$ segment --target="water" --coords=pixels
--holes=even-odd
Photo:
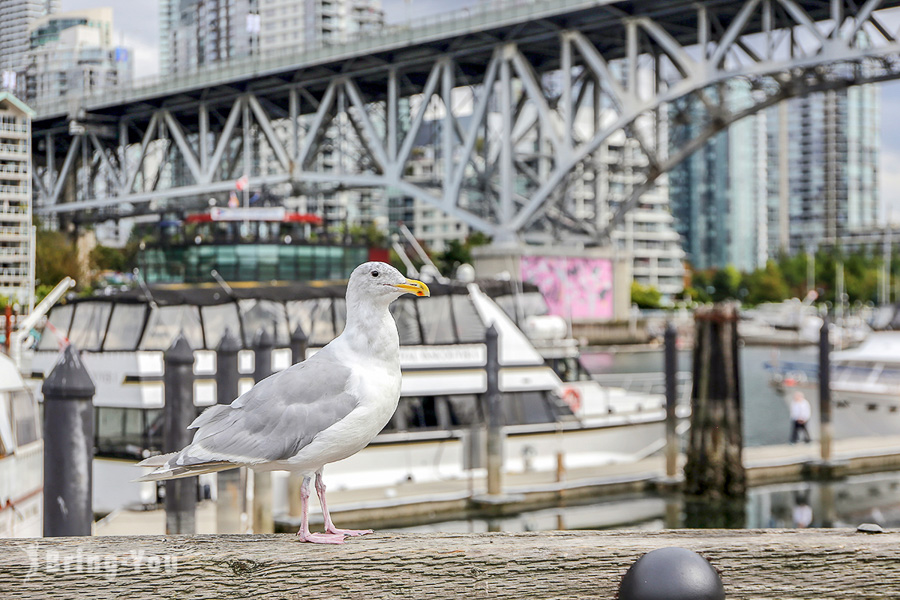
[[[456,532],[506,531],[513,532],[570,529],[598,529],[623,528],[654,530],[666,528],[726,526],[747,528],[854,527],[863,522],[877,523],[885,527],[900,527],[900,471],[852,477],[838,482],[802,482],[755,487],[749,490],[743,506],[738,505],[732,519],[723,525],[722,519],[710,519],[711,511],[707,506],[693,511],[677,496],[664,497],[653,493],[606,498],[602,501],[530,511],[499,519],[469,519],[443,522],[402,529],[417,532],[437,531]],[[790,348],[767,346],[745,346],[740,351],[744,440],[746,447],[789,443],[790,421],[786,403],[769,384],[765,363],[774,360],[812,362],[817,361],[817,348],[811,347]],[[663,350],[639,351],[618,351],[587,353],[583,355],[584,365],[591,373],[609,376],[631,373],[660,373],[663,369]],[[679,371],[691,372],[691,352],[679,352]]]
[[[875,523],[887,528],[900,527],[900,472],[856,476],[836,482],[795,483],[761,486],[750,489],[743,509],[743,527],[749,529],[769,528],[854,527],[862,523]],[[530,511],[499,519],[474,519],[450,521],[395,530],[414,532],[473,532],[496,531],[518,532],[571,529],[631,529],[652,530],[683,527],[704,527],[704,523],[686,522],[687,517],[684,504],[679,497],[664,498],[656,494],[622,496],[588,504]]]
[[[788,443],[790,438],[790,424],[789,413],[786,403],[768,383],[769,375],[764,368],[765,362],[772,362],[776,357],[783,361],[817,362],[817,348],[812,346],[800,347],[746,346],[740,349],[740,358],[744,437],[744,446],[772,445]],[[625,351],[587,353],[583,355],[583,363],[590,372],[603,375],[630,373],[661,373],[664,367],[663,349],[637,352]],[[678,371],[691,372],[691,351],[680,351],[678,357]]]

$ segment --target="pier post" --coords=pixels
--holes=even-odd
[[[70,344],[61,353],[55,366],[42,385],[44,412],[44,455],[43,532],[44,537],[90,536],[93,520],[92,502],[93,412],[92,401],[96,388],[85,368],[75,347]]]
[[[746,478],[742,460],[743,448],[737,324],[738,318],[737,306],[732,303],[721,303],[699,308],[695,312],[696,331],[693,358],[693,382],[691,398],[691,427],[684,470],[686,499],[685,510],[687,528],[699,524],[709,524],[708,514],[719,515],[718,527],[743,527],[744,518],[743,500],[746,492]]]
[[[678,465],[679,443],[677,432],[677,417],[676,413],[677,401],[677,331],[672,322],[668,322],[665,330],[664,339],[665,355],[664,359],[665,375],[666,415],[666,478],[671,481],[678,478]]]
[[[275,528],[272,513],[272,490],[271,473],[254,471],[253,476],[254,488],[253,507],[253,533],[273,533]],[[272,360],[273,340],[271,335],[265,328],[261,328],[257,331],[254,341],[254,382],[258,383],[272,374]]]
[[[301,324],[298,325],[290,336],[290,344],[292,365],[305,360],[308,347],[308,338],[303,329]]]
[[[501,426],[502,419],[499,380],[500,363],[499,355],[498,331],[493,323],[486,331],[486,367],[487,381],[486,400],[488,416],[487,441],[487,492],[489,496],[499,496],[502,492],[503,444]]]
[[[291,473],[288,477],[287,490],[288,488],[288,504],[289,516],[298,518],[302,516],[301,502],[300,497],[303,477]],[[299,323],[291,335],[290,342],[291,356],[292,364],[297,364],[305,360],[308,347],[308,338],[303,329]]]
[[[187,428],[195,418],[197,412],[193,400],[193,352],[183,333],[179,333],[169,348],[164,354],[164,384],[165,396],[164,419],[164,452],[176,452],[191,443],[193,434]],[[195,511],[197,499],[197,476],[165,481],[166,534],[194,534],[196,529],[195,520]]]
[[[827,314],[823,314],[823,323],[820,330],[819,343],[819,399],[821,459],[823,463],[828,463],[833,459],[832,450],[833,432],[831,418],[830,360],[829,324]]]
[[[216,532],[221,533],[242,533],[243,495],[242,476],[240,468],[217,472]],[[238,396],[238,353],[242,347],[240,341],[230,328],[226,328],[225,332],[216,350],[216,382],[217,404],[229,405]]]

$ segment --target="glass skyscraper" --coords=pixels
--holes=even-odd
[[[768,205],[769,252],[773,256],[782,249],[789,252],[814,251],[821,245],[836,246],[848,231],[878,226],[880,221],[878,175],[880,139],[880,95],[877,85],[865,85],[842,90],[835,90],[786,101],[768,111],[767,137],[769,182]]]
[[[687,259],[696,270],[731,265],[741,270],[751,270],[764,263],[766,252],[766,220],[758,218],[766,198],[765,147],[765,115],[758,114],[741,120],[713,137],[704,146],[673,169],[669,176],[670,202],[676,229],[682,237]],[[700,106],[677,106],[678,117],[688,122],[670,128],[670,154],[678,153],[681,144],[699,134],[705,123],[705,109]],[[736,95],[749,93],[736,89]]]
[[[880,99],[877,85],[865,85],[842,90],[834,90],[792,99],[731,125],[679,165],[670,173],[670,202],[689,262],[698,269],[732,265],[743,271],[756,269],[783,250],[791,253],[838,245],[848,231],[874,227],[880,223],[878,186]],[[699,133],[705,125],[704,110],[696,106],[676,106],[675,114],[683,121],[671,129],[670,154],[674,154],[686,140]]]

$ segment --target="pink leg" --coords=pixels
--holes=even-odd
[[[323,479],[321,470],[316,473],[316,480],[315,485],[324,516],[326,533],[350,536],[358,536],[373,533],[373,530],[359,530],[339,529],[335,527],[331,519],[327,506],[325,495],[326,488]]]
[[[301,541],[313,543],[340,544],[344,542],[344,536],[335,532],[323,533],[310,533],[308,521],[308,502],[310,494],[309,489],[310,477],[305,477],[301,486],[301,527],[297,534]],[[329,520],[326,512],[326,522],[329,522]]]

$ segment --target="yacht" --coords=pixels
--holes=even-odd
[[[43,447],[37,402],[21,376],[12,359],[0,353],[0,537],[7,538],[38,537],[42,536],[43,508]]]
[[[401,298],[390,306],[400,334],[403,378],[400,404],[391,422],[364,452],[329,467],[329,484],[343,488],[391,485],[399,481],[460,478],[483,466],[480,448],[485,417],[480,400],[486,388],[486,329],[494,324],[499,332],[501,404],[507,438],[505,468],[553,470],[561,453],[568,468],[601,462],[637,460],[661,449],[664,441],[664,398],[658,394],[638,394],[599,385],[582,369],[577,346],[548,310],[537,287],[519,282],[490,280],[473,282],[430,282],[431,298]],[[75,343],[95,384],[95,510],[102,512],[126,506],[156,504],[159,495],[154,483],[128,483],[136,477],[135,463],[163,449],[163,354],[180,331],[194,349],[194,402],[199,411],[215,402],[215,350],[229,327],[248,349],[260,328],[267,328],[274,338],[273,370],[282,370],[291,364],[290,337],[299,326],[308,339],[308,357],[342,331],[346,313],[344,298],[346,282],[191,284],[145,286],[98,297],[75,299],[52,308],[44,332],[31,357],[31,380],[36,391],[53,366],[61,343]],[[252,387],[253,352],[239,352],[240,393]],[[286,477],[276,474],[275,491],[286,501]]]
[[[855,348],[831,353],[831,372],[832,420],[836,437],[841,438],[874,435],[900,435],[900,331],[872,332],[862,344]],[[792,361],[773,361],[765,366],[771,372],[770,382],[782,395],[789,404],[797,391],[803,393],[812,405],[813,413],[810,430],[814,438],[818,433],[818,391],[819,387],[818,364]]]

